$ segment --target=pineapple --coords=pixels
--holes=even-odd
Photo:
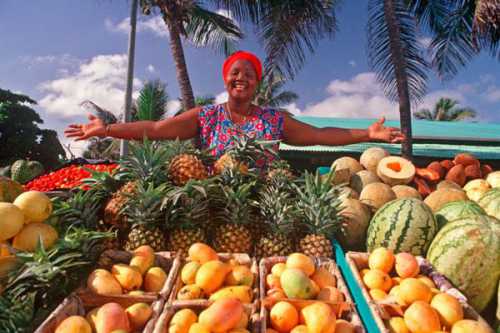
[[[225,169],[222,174],[220,188],[222,194],[218,198],[220,210],[216,212],[216,219],[220,224],[214,229],[214,246],[217,252],[242,253],[250,253],[252,246],[252,235],[249,226],[253,216],[251,202],[254,188],[256,184],[255,175],[245,175],[236,170],[230,169]]]
[[[168,171],[170,179],[175,185],[180,186],[185,185],[189,180],[193,179],[200,180],[208,178],[208,171],[199,156],[200,152],[195,150],[191,143],[189,141],[183,142],[176,140],[169,147],[169,153],[173,155],[168,165]]]
[[[166,222],[170,227],[171,231],[169,236],[167,248],[173,251],[187,253],[188,249],[193,243],[200,242],[207,243],[208,239],[204,228],[204,224],[209,218],[209,194],[214,187],[213,180],[207,180],[200,181],[196,180],[190,180],[184,186],[173,189],[164,201],[164,206],[167,212],[166,217]]]
[[[280,160],[275,160],[271,165],[269,170],[266,175],[266,181],[269,182],[273,180],[275,178],[281,175],[283,175],[290,180],[293,180],[295,177],[292,171],[290,166],[287,161],[279,159]]]
[[[124,208],[123,212],[126,217],[126,221],[131,227],[125,247],[126,250],[131,251],[142,245],[149,245],[156,251],[162,251],[166,249],[166,238],[162,229],[163,213],[161,209],[162,201],[166,191],[166,185],[161,185],[156,187],[151,183],[145,183],[138,180],[136,189],[133,195],[131,195]]]
[[[264,236],[259,239],[255,245],[255,255],[260,258],[276,256],[285,256],[294,252],[294,244],[292,236],[295,232],[295,223],[298,218],[298,211],[295,205],[295,196],[289,178],[285,173],[280,173],[270,180],[260,193],[259,199],[256,203],[260,208],[260,212],[265,222],[266,232]]]
[[[307,255],[321,257],[333,257],[333,251],[330,239],[340,227],[342,222],[342,218],[340,214],[341,208],[340,209],[341,201],[339,198],[342,187],[333,185],[331,181],[334,176],[334,172],[331,172],[325,181],[321,180],[319,173],[313,174],[306,171],[303,183],[299,186],[294,184],[298,197],[297,206],[301,212],[301,217],[302,225],[307,234],[299,243],[299,250]]]

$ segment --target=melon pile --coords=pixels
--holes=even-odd
[[[480,322],[465,318],[462,306],[458,300],[451,295],[438,290],[432,279],[420,274],[419,264],[413,255],[404,252],[394,255],[391,250],[384,248],[377,248],[369,255],[368,267],[360,272],[365,286],[374,301],[392,305],[391,318],[384,323],[393,332],[429,333],[443,331],[455,333],[470,332],[479,333],[490,332],[489,328]]]
[[[89,290],[96,294],[103,295],[120,295],[124,294],[135,295],[141,295],[145,292],[157,293],[161,291],[167,279],[167,273],[160,267],[154,266],[155,260],[155,255],[153,249],[149,246],[142,246],[133,251],[133,256],[128,265],[124,264],[114,264],[110,271],[100,268],[93,271],[89,276],[87,280],[87,286]]]
[[[83,316],[74,315],[68,317],[61,322],[56,329],[54,333],[106,333],[115,332],[128,333],[141,331],[151,317],[153,313],[151,305],[144,303],[136,303],[126,308],[117,303],[111,302],[90,310]]]
[[[251,303],[253,299],[253,290],[254,276],[249,266],[240,264],[234,259],[224,262],[220,259],[217,253],[212,248],[205,244],[201,243],[195,243],[189,249],[189,260],[183,267],[181,271],[181,280],[183,284],[182,288],[178,291],[176,296],[178,300],[185,300],[202,299],[207,298],[212,301],[229,298],[235,298],[244,303]]]

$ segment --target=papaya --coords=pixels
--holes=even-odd
[[[202,292],[201,288],[194,284],[190,284],[192,285],[187,285],[182,287],[177,294],[177,299],[180,300],[190,300],[197,299],[201,298],[202,294]]]
[[[200,267],[196,274],[195,280],[195,284],[201,288],[206,294],[211,294],[222,286],[227,274],[231,271],[231,267],[229,265],[218,260],[213,260],[205,263]]]
[[[114,277],[110,272],[103,269],[95,269],[89,276],[87,280],[87,287],[93,292],[97,294],[104,295],[118,295],[123,294],[122,288],[118,281]]]
[[[55,331],[55,333],[91,333],[92,329],[89,323],[83,317],[74,315],[76,316],[71,316],[63,320],[58,326]]]
[[[181,279],[183,283],[187,285],[194,284],[195,280],[196,274],[201,265],[200,263],[196,261],[191,261],[193,262],[189,262],[184,265],[181,271]]]
[[[176,312],[170,320],[168,329],[168,333],[188,333],[192,325],[196,322],[198,318],[196,314],[193,310],[189,309],[183,309]]]
[[[194,243],[188,250],[188,255],[190,260],[200,262],[198,263],[203,264],[210,261],[216,260],[220,259],[219,258],[216,252],[216,251],[209,246],[203,243]]]
[[[96,323],[96,333],[111,333],[116,330],[123,330],[129,332],[130,330],[130,323],[127,315],[125,311],[120,304],[116,303],[107,303],[100,307],[97,312]]]
[[[222,333],[230,330],[236,327],[239,323],[244,310],[242,303],[238,300],[234,299],[220,299],[216,301],[205,310],[200,313],[198,322],[207,328],[210,332],[217,333]]]

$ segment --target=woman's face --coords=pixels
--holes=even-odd
[[[249,61],[243,59],[239,59],[233,63],[231,67],[227,73],[224,79],[227,91],[230,97],[236,99],[245,101],[253,99],[258,83],[256,71],[252,65]]]

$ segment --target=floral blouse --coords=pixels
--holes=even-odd
[[[248,117],[246,122],[242,124],[234,124],[231,119],[229,114],[222,104],[216,105],[207,105],[199,112],[198,121],[200,144],[202,149],[209,149],[212,155],[218,158],[223,155],[227,148],[234,144],[232,138],[235,135],[242,135],[242,133],[255,138],[263,140],[281,140],[283,137],[283,127],[284,121],[283,114],[279,111],[272,109],[266,109],[258,108],[252,115]],[[274,148],[278,150],[278,144]]]

